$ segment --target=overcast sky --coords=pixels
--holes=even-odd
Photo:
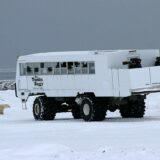
[[[117,49],[132,49],[156,48],[160,48],[160,0],[0,0],[0,67],[15,67],[16,62],[16,58],[18,55],[29,54],[39,52],[57,51],[80,50]]]

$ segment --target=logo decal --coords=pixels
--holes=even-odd
[[[39,86],[39,87],[43,86],[43,79],[37,76],[36,76],[32,78],[32,82],[33,81],[35,86]]]

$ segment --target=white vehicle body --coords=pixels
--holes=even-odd
[[[66,111],[66,106],[64,107],[63,103],[67,102],[68,104],[68,112],[71,108],[74,118],[78,118],[83,117],[84,121],[101,120],[105,119],[106,110],[115,111],[113,110],[120,109],[121,117],[143,117],[145,109],[145,102],[144,104],[145,95],[151,92],[156,92],[160,91],[160,54],[159,50],[113,50],[111,51],[84,51],[60,52],[40,53],[29,55],[19,57],[17,61],[16,84],[16,92],[18,97],[22,99],[22,102],[26,102],[29,96],[36,95],[40,95],[42,96],[36,99],[33,106],[33,110],[35,119],[47,120],[54,118],[56,113]],[[53,106],[51,112],[48,105],[51,105],[55,103],[55,110]],[[63,102],[61,105],[58,101]],[[136,106],[137,103],[140,106]],[[53,114],[48,114],[52,112]]]
[[[19,57],[17,63],[17,72],[16,77],[17,91],[18,97],[26,99],[30,93],[38,94],[39,93],[45,93],[49,97],[76,97],[78,93],[93,92],[96,97],[129,97],[132,93],[141,92],[145,92],[160,91],[160,66],[154,66],[156,57],[160,56],[159,55],[159,50],[138,50],[135,52],[125,50],[119,51],[93,51],[71,52],[64,52],[42,53],[24,56]],[[95,74],[67,74],[63,75],[47,74],[39,74],[37,75],[33,73],[32,75],[20,75],[20,64],[24,63],[26,68],[28,63],[42,63],[45,62],[81,62],[95,62]],[[131,57],[138,57],[142,59],[142,68],[128,69],[127,66],[122,64],[123,61],[127,61]],[[43,82],[43,86],[38,86],[34,84],[33,78],[37,78],[35,77],[41,78]]]

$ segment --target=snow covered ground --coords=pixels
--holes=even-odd
[[[21,103],[19,99],[15,98],[14,91],[0,91],[0,102],[9,104],[11,108],[5,110],[5,114],[0,116],[0,160],[29,160],[27,159],[36,160],[107,160],[135,160],[160,160],[160,93],[152,94],[148,96],[146,101],[147,107],[146,116],[142,119],[122,119],[120,116],[118,111],[114,113],[108,113],[104,122],[85,122],[82,120],[74,120],[70,113],[57,114],[55,121],[34,121],[32,114],[32,104],[34,98],[30,98],[28,104],[28,110],[26,111],[21,109]]]

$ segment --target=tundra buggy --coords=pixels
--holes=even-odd
[[[25,104],[29,96],[37,96],[33,104],[33,115],[36,120],[53,120],[57,112],[66,112],[71,111],[74,118],[77,119],[81,118],[86,121],[101,121],[105,119],[107,110],[112,111],[119,110],[122,117],[127,118],[143,118],[145,111],[145,99],[147,94],[160,91],[160,54],[159,50],[106,50],[102,51],[83,51],[61,52],[40,53],[22,56],[19,57],[17,61],[16,80],[16,94],[22,101]]]

